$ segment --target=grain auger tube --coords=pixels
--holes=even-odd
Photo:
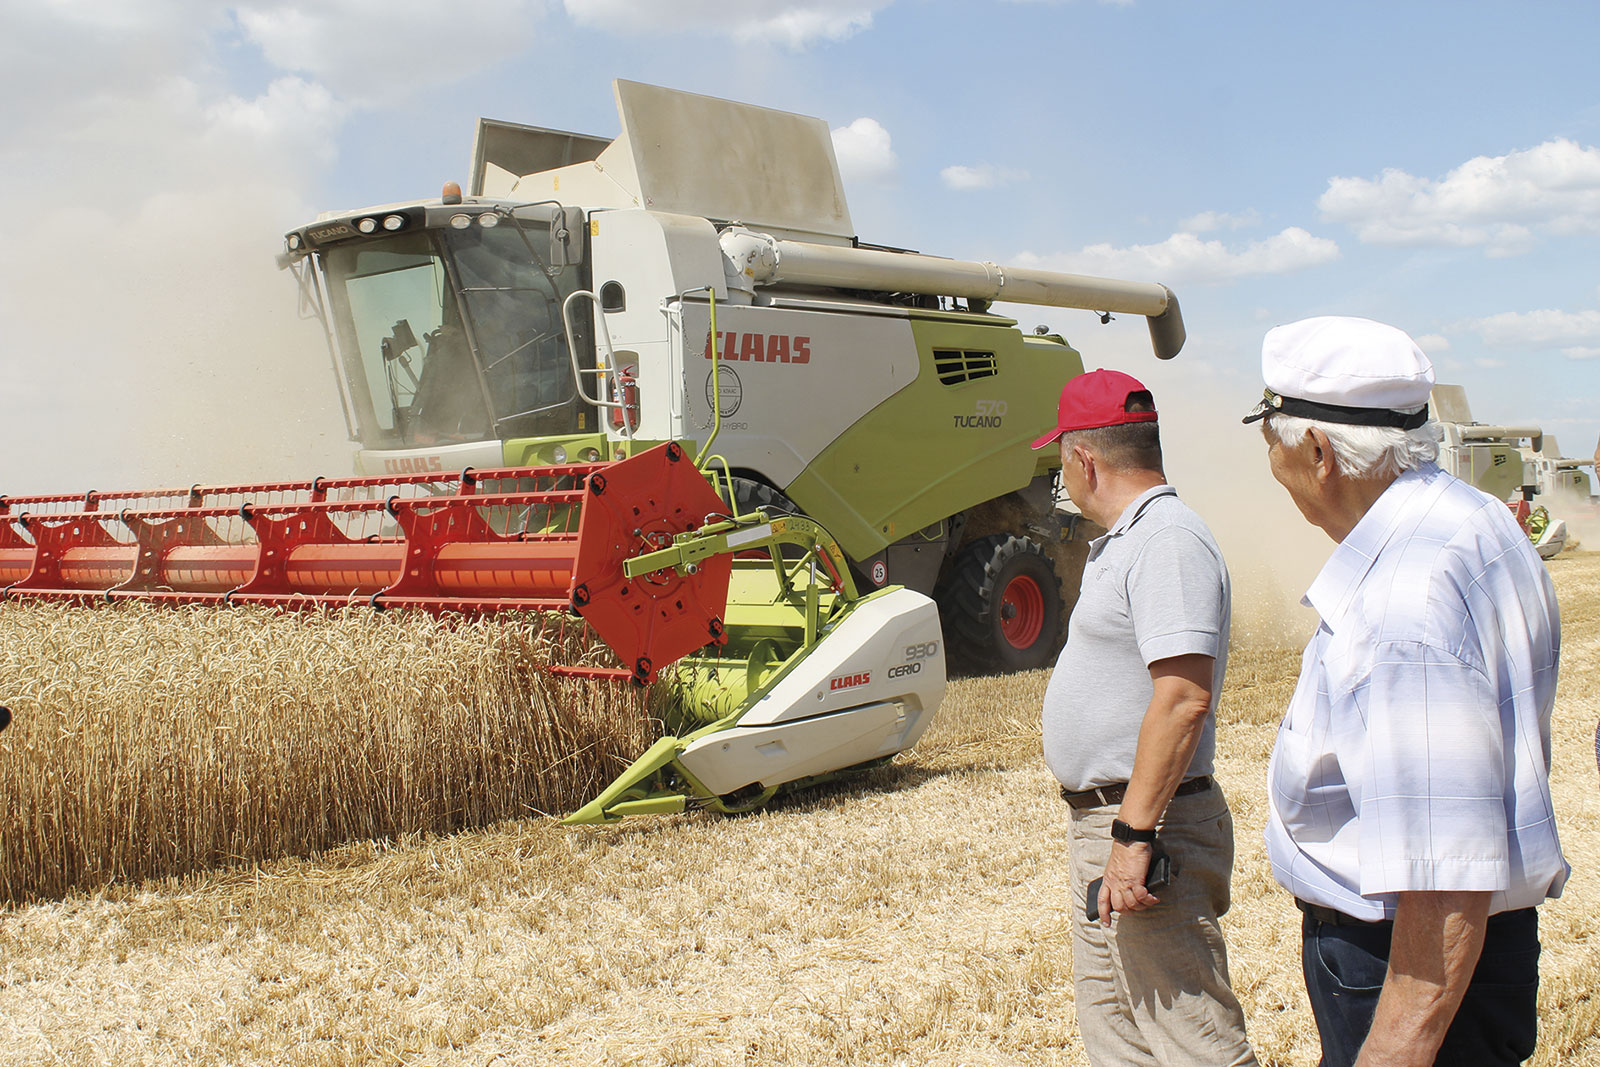
[[[39,598],[85,603],[127,601],[310,608],[356,604],[434,612],[569,611],[581,615],[624,664],[623,668],[553,667],[557,673],[624,676],[640,686],[664,677],[673,697],[665,736],[596,799],[566,821],[584,823],[698,807],[737,812],[764,804],[777,790],[886,758],[915,744],[942,698],[945,676],[940,624],[933,600],[897,586],[859,595],[839,545],[816,522],[795,515],[737,514],[677,443],[667,443],[618,462],[224,486],[71,496],[0,497],[0,588],[4,599]]]

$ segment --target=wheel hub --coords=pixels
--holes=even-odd
[[[1038,639],[1044,628],[1044,598],[1042,590],[1032,577],[1019,574],[1007,584],[1001,596],[1000,615],[1002,637],[1013,647],[1020,650],[1030,648]]]

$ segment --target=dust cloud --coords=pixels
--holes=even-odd
[[[237,197],[220,193],[153,199],[131,217],[92,209],[72,218],[53,212],[25,229],[0,282],[16,301],[3,346],[8,410],[0,425],[0,493],[57,492],[347,473],[352,465],[335,381],[320,327],[298,319],[294,280],[272,262],[284,232],[305,213],[283,196],[254,199],[244,190]]]
[[[253,99],[234,95],[213,68],[208,35],[219,17],[157,5],[111,28],[83,13],[83,26],[61,11],[34,12],[16,28],[20,50],[52,56],[31,85],[15,70],[0,75],[12,88],[36,97],[0,135],[0,190],[9,196],[0,276],[0,493],[71,492],[350,472],[352,460],[321,328],[298,319],[294,279],[274,266],[285,231],[314,215],[317,186],[332,169],[340,109],[324,90],[295,78],[281,78]]]
[[[1148,373],[1143,380],[1154,392],[1160,413],[1167,478],[1210,526],[1228,563],[1234,596],[1233,640],[1236,647],[1283,648],[1302,646],[1317,622],[1314,612],[1300,603],[1303,595],[1334,548],[1334,543],[1302,517],[1285,491],[1270,474],[1264,441],[1257,425],[1243,426],[1239,420],[1255,402],[1251,393],[1223,395],[1209,382],[1156,383]]]

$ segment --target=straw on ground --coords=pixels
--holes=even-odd
[[[1038,756],[1037,707],[1047,675],[962,680],[920,748],[864,781],[807,793],[752,818],[667,817],[572,831],[537,818],[451,836],[345,847],[322,856],[0,911],[0,1064],[180,1062],[198,1064],[934,1064],[1084,1064],[1072,1009],[1063,815]],[[1575,554],[1552,561],[1565,616],[1563,673],[1556,716],[1554,783],[1563,842],[1576,869],[1563,898],[1542,908],[1541,1064],[1600,1064],[1600,872],[1600,807],[1592,741],[1600,700],[1600,554]],[[1292,647],[1236,650],[1221,711],[1219,776],[1234,805],[1239,844],[1228,929],[1234,975],[1262,1063],[1308,1067],[1317,1061],[1315,1032],[1299,979],[1298,913],[1271,880],[1262,845],[1264,763],[1299,660]]]

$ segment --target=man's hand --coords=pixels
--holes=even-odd
[[[1150,893],[1145,884],[1152,853],[1151,845],[1140,842],[1128,843],[1113,841],[1098,900],[1098,912],[1102,926],[1111,926],[1113,912],[1127,912],[1143,910],[1159,903],[1159,898]]]
[[[1490,895],[1486,892],[1403,892],[1398,894],[1389,964],[1371,1028],[1356,1061],[1357,1067],[1431,1065],[1464,995],[1483,947]]]

